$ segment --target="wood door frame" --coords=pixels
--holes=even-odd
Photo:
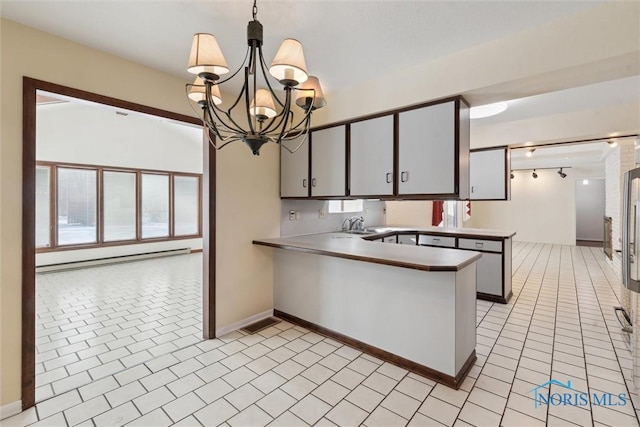
[[[61,95],[186,123],[201,125],[201,121],[197,118],[60,85],[24,76],[23,81],[23,127],[22,192],[22,332],[21,393],[23,410],[35,405],[35,214],[36,125],[36,92],[40,90]],[[202,205],[203,225],[203,338],[208,339],[215,338],[215,221],[216,153],[203,132],[203,201]]]

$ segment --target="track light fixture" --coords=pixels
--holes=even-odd
[[[562,171],[565,169],[569,169],[572,167],[543,167],[539,168],[524,168],[512,169],[510,172],[510,178],[514,180],[515,174],[514,176],[514,171],[532,171],[532,172],[531,176],[535,179],[537,179],[539,175],[538,176],[537,170],[546,170],[557,169],[558,176],[559,175],[562,179],[566,178],[567,174]]]
[[[534,152],[535,152],[536,149],[534,148],[530,149],[529,149],[526,154],[527,157],[532,157]]]
[[[609,140],[608,143],[610,148],[615,148],[618,144],[617,140],[613,139],[614,140]]]

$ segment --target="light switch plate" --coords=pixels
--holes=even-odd
[[[319,219],[326,219],[326,217],[327,213],[325,209],[319,209]]]
[[[296,214],[294,210],[290,210],[289,215],[289,219],[290,221],[294,221],[296,218]]]

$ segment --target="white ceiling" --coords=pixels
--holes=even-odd
[[[605,1],[560,0],[552,1],[514,1],[472,0],[419,1],[401,0],[377,1],[349,0],[258,0],[258,18],[264,26],[265,44],[265,59],[269,63],[282,39],[293,36],[303,43],[309,72],[319,77],[326,92],[407,67],[572,15],[600,5]],[[210,32],[216,35],[231,69],[238,67],[244,57],[246,46],[246,24],[251,18],[252,0],[97,0],[93,1],[63,0],[30,1],[20,0],[1,0],[1,16],[63,37],[190,80],[192,76],[185,71],[192,35],[197,32]],[[640,102],[640,76],[626,78],[508,101],[509,109],[500,115],[472,121],[472,128],[577,111]]]
[[[551,1],[414,1],[258,0],[258,19],[264,24],[265,42],[265,59],[269,63],[281,41],[287,37],[297,38],[303,43],[309,72],[319,77],[326,91],[345,86],[462,50],[598,6],[602,1],[561,0]],[[251,18],[252,0],[148,0],[46,1],[2,0],[1,13],[4,17],[187,79],[186,67],[192,35],[197,32],[215,33],[231,68],[239,67],[246,49],[246,24]]]

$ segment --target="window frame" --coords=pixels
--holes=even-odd
[[[42,247],[36,247],[36,253],[41,253],[118,246],[202,238],[202,210],[203,206],[202,193],[203,189],[202,174],[184,172],[161,170],[108,166],[46,161],[36,161],[36,167],[48,167],[50,175],[50,246]],[[96,242],[79,244],[59,245],[57,220],[58,208],[57,188],[58,184],[58,168],[96,170]],[[135,198],[136,220],[136,235],[135,239],[112,241],[104,241],[104,172],[116,172],[135,173]],[[168,175],[169,227],[169,236],[146,238],[142,238],[142,174],[161,175]],[[175,236],[174,212],[175,208],[174,185],[175,176],[195,177],[198,181],[198,215],[197,234]]]

